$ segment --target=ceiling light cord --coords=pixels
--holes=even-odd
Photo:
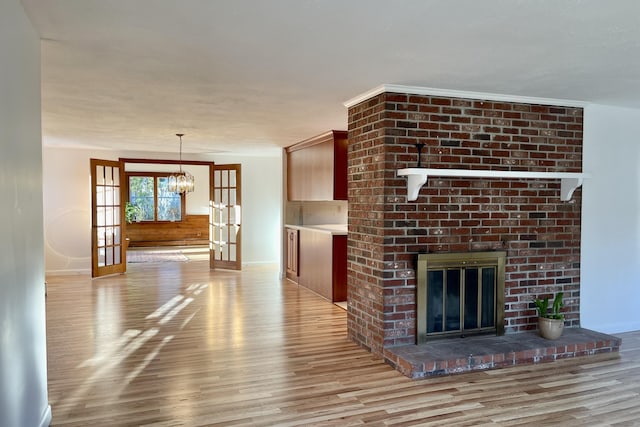
[[[183,133],[175,133],[179,138],[179,172],[168,176],[167,188],[169,192],[173,192],[181,195],[186,193],[193,192],[195,188],[194,176],[182,169],[182,139]]]

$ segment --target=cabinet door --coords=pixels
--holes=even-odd
[[[310,178],[310,189],[307,200],[315,200],[324,201],[333,200],[334,194],[334,147],[333,140],[329,140],[315,145],[306,149],[311,157]]]
[[[302,201],[309,199],[311,192],[311,167],[312,159],[310,154],[305,148],[300,150],[292,151],[287,154],[287,182],[288,200]]]
[[[289,201],[316,201],[347,200],[347,131],[332,131],[319,136],[299,143],[287,149],[287,193]]]
[[[333,237],[332,266],[332,298],[333,302],[347,301],[347,236],[339,235]]]
[[[287,243],[286,246],[287,250],[286,255],[286,269],[287,277],[292,279],[297,280],[298,274],[298,259],[299,253],[298,244],[299,234],[297,229],[286,228],[286,239]]]
[[[327,233],[314,231],[301,228],[299,238],[300,238],[299,277],[299,284],[309,289],[332,302],[332,235]]]
[[[288,154],[288,196],[289,200],[297,200],[301,201],[320,200],[325,201],[333,199],[333,187],[334,183],[333,168],[333,140],[324,142],[293,151]]]

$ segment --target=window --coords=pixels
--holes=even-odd
[[[131,172],[127,174],[129,194],[129,202],[137,208],[136,221],[144,222],[159,221],[181,221],[184,215],[185,196],[167,191],[168,181],[168,175],[161,173],[135,173]]]

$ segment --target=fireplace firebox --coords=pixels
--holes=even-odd
[[[506,253],[502,251],[488,252],[440,253],[419,254],[418,259],[417,282],[417,344],[421,344],[430,339],[450,337],[458,337],[479,334],[504,335],[504,286]]]

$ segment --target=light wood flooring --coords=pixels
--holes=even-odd
[[[280,426],[314,425],[323,426],[377,425],[506,426],[524,425],[551,426],[640,425],[640,332],[622,334],[623,342],[620,353],[421,380],[408,379],[346,338],[346,311],[279,277],[276,267],[247,267],[244,272],[210,271],[206,261],[129,265],[127,274],[92,280],[83,276],[48,277],[47,318],[49,369],[49,394],[54,426],[235,426],[239,425]]]

